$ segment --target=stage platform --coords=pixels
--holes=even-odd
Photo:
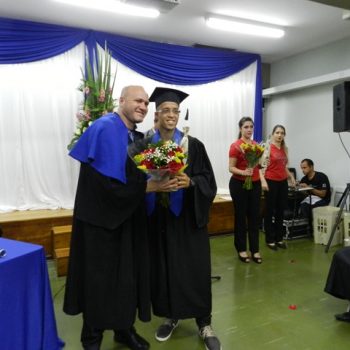
[[[16,240],[42,245],[43,246],[48,257],[53,257],[53,247],[51,234],[52,228],[56,226],[71,225],[72,223],[72,218],[73,210],[69,209],[58,209],[56,210],[36,210],[16,211],[8,213],[0,213],[0,227],[2,230],[3,237]]]
[[[69,209],[59,209],[57,210],[38,210],[16,211],[8,213],[0,213],[0,226],[4,238],[12,239],[41,245],[44,247],[47,257],[54,257],[54,249],[52,233],[53,228],[59,226],[71,225],[73,210]],[[210,220],[208,226],[208,230],[210,235],[225,234],[232,233],[234,227],[233,208],[231,199],[224,198],[217,196],[211,208],[210,215]]]

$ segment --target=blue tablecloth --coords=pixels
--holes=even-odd
[[[6,249],[6,256],[0,258],[0,350],[59,350],[65,345],[58,337],[49,280],[45,255],[43,247],[32,244],[0,238],[0,249]]]

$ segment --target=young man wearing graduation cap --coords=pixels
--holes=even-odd
[[[194,137],[188,136],[188,150],[187,167],[184,172],[175,176],[177,182],[173,192],[170,192],[170,203],[168,207],[164,207],[157,199],[157,193],[147,194],[149,225],[151,269],[151,296],[153,311],[155,315],[166,318],[164,323],[160,326],[156,333],[156,339],[161,342],[169,339],[173,331],[178,325],[180,319],[195,318],[199,330],[199,334],[203,339],[207,350],[220,350],[221,346],[211,327],[211,317],[212,305],[210,248],[207,227],[210,207],[215,197],[217,188],[212,167],[203,143]],[[150,97],[150,102],[155,102],[156,106],[155,114],[158,119],[158,129],[152,137],[144,140],[146,144],[150,142],[154,143],[160,140],[172,140],[180,145],[184,135],[176,127],[180,116],[179,105],[189,95],[181,91],[173,89],[157,87]]]

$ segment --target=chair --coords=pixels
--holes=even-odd
[[[300,204],[304,197],[301,193],[296,190],[290,186],[288,194],[288,208],[284,212],[284,216],[283,225],[285,228],[285,234],[284,239],[291,239],[305,237],[309,236],[311,228],[310,223],[310,217],[302,217],[300,214]]]

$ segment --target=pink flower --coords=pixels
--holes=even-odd
[[[105,100],[105,91],[104,89],[100,89],[100,94],[98,100],[100,102],[104,102]]]

